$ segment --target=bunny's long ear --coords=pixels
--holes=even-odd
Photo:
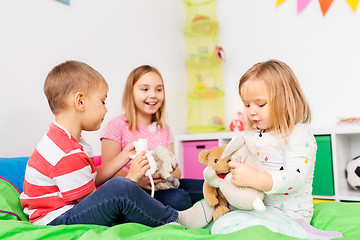
[[[231,139],[231,140],[227,145],[224,151],[221,156],[222,159],[227,157],[237,150],[242,147],[245,143],[243,136],[242,135],[240,136],[236,136]]]
[[[243,137],[246,146],[252,154],[256,154],[257,150],[256,152],[256,148],[254,140],[250,134],[244,134]]]

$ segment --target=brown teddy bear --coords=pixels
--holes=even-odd
[[[243,135],[239,137],[235,137],[226,145],[213,148],[209,150],[204,150],[199,153],[199,162],[207,166],[204,171],[204,177],[205,181],[203,187],[203,192],[205,200],[210,206],[214,206],[215,210],[213,216],[214,222],[221,216],[229,212],[229,204],[238,209],[247,210],[255,209],[261,211],[266,209],[262,201],[264,193],[253,188],[239,187],[231,183],[230,179],[231,177],[230,168],[228,164],[230,161],[236,161],[245,163],[257,168],[262,168],[260,161],[256,157],[253,151],[249,150],[254,147],[249,142],[246,135]]]
[[[223,159],[220,157],[225,149],[226,145],[225,146],[221,146],[213,148],[210,150],[202,150],[198,156],[199,162],[207,166],[211,166],[215,170],[217,175],[221,177],[225,177],[228,172],[229,174],[230,168],[227,163],[231,160],[227,157]],[[225,197],[222,193],[219,188],[212,187],[204,180],[203,188],[203,192],[205,201],[207,202],[209,206],[214,206],[214,211],[213,216],[214,222],[221,216],[231,211],[228,206],[228,202]]]

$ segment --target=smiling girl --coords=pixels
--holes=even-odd
[[[106,162],[112,159],[124,149],[127,144],[140,138],[147,139],[149,151],[160,145],[166,147],[169,151],[174,152],[173,145],[173,140],[171,131],[165,120],[165,90],[162,76],[156,68],[148,65],[143,65],[134,69],[129,75],[125,85],[123,96],[123,108],[126,113],[113,119],[106,125],[101,137],[102,143],[102,161]],[[203,180],[185,179],[180,179],[181,174],[180,168],[177,166],[171,174],[173,177],[180,180],[180,187],[177,189],[159,190],[155,192],[155,199],[178,210],[183,210],[188,208],[194,203],[203,198],[202,190]],[[151,185],[148,177],[143,177],[141,181],[137,184],[147,191],[151,191]],[[116,176],[125,176],[130,168],[131,162],[115,175]],[[153,175],[154,183],[165,182],[158,172]]]

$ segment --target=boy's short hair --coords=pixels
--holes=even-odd
[[[101,84],[107,84],[105,80],[101,74],[91,67],[85,63],[73,60],[69,60],[56,66],[50,71],[45,80],[44,87],[44,92],[47,98],[51,111],[55,114],[67,107],[66,98],[71,94],[80,91],[85,93],[89,93]]]

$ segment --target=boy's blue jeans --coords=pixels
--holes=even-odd
[[[153,227],[159,226],[165,224],[176,221],[178,218],[178,212],[169,206],[165,206],[161,203],[153,198],[151,196],[138,186],[138,184],[126,178],[121,177],[117,177],[108,181],[93,193],[77,204],[72,208],[58,217],[47,225],[54,225],[87,224],[92,224],[108,226],[129,221],[139,223]]]
[[[156,199],[165,205],[171,206],[173,208],[180,211],[190,208],[193,204],[200,200],[204,198],[203,193],[203,186],[204,180],[190,179],[180,179],[180,184],[179,188],[174,189],[160,190],[155,192],[154,198]],[[146,191],[149,193],[151,191]]]

